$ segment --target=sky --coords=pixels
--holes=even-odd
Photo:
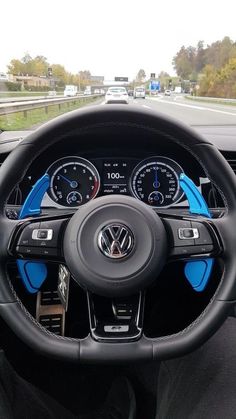
[[[43,54],[51,64],[63,64],[68,71],[75,73],[81,70],[88,70],[94,75],[104,75],[106,80],[112,80],[116,76],[128,77],[132,81],[141,67],[149,78],[151,72],[157,74],[162,70],[174,75],[172,63],[173,57],[182,45],[196,45],[199,40],[204,40],[207,45],[226,36],[236,41],[236,0],[215,1],[211,0],[200,0],[192,2],[185,0],[167,1],[159,0],[83,0],[41,0],[37,3],[29,0],[2,1],[0,11],[1,16],[0,33],[0,71],[6,71],[7,64],[14,58],[21,59],[27,51],[32,57]]]

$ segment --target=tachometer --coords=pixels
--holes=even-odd
[[[136,166],[132,174],[131,181],[131,188],[135,197],[152,206],[157,207],[167,207],[179,201],[183,194],[179,184],[179,176],[184,170],[174,161],[171,159],[163,157],[153,157],[142,161]]]
[[[48,193],[51,198],[60,205],[70,207],[76,207],[84,204],[96,196],[100,187],[100,178],[97,170],[93,164],[87,160],[79,157],[75,157],[71,156],[57,160],[48,168],[47,172],[51,178],[50,189]]]

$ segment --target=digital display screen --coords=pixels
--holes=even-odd
[[[128,192],[127,166],[127,163],[123,161],[105,161],[103,164],[103,183],[102,181],[103,189],[103,194],[127,194]]]

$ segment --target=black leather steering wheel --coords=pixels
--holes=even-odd
[[[46,355],[61,359],[66,359],[84,362],[112,362],[146,360],[170,358],[182,355],[193,350],[205,341],[221,326],[235,302],[236,296],[236,236],[235,232],[236,220],[236,182],[235,175],[226,161],[217,149],[190,129],[160,115],[140,108],[117,106],[106,107],[100,106],[72,112],[49,122],[21,142],[2,164],[0,176],[0,243],[0,314],[9,326],[23,341],[34,349]],[[14,292],[7,274],[6,265],[9,259],[23,257],[17,249],[17,239],[27,226],[46,218],[39,217],[16,221],[10,220],[5,216],[5,206],[10,193],[23,177],[35,158],[50,146],[55,145],[62,133],[71,132],[78,127],[82,130],[92,126],[117,126],[119,125],[140,127],[153,132],[163,132],[171,141],[176,142],[191,153],[203,167],[208,177],[220,192],[226,208],[224,216],[216,219],[198,217],[197,222],[208,231],[212,239],[212,246],[204,257],[219,257],[224,265],[223,274],[218,287],[209,304],[197,319],[184,330],[173,335],[152,339],[141,335],[137,340],[120,342],[97,341],[91,336],[81,340],[58,336],[47,331],[29,314]],[[176,227],[184,218],[177,216],[171,219],[162,214],[158,214],[140,201],[133,198],[120,195],[97,198],[80,208],[73,216],[66,214],[47,219],[48,224],[57,221],[61,232],[54,259],[66,262],[75,280],[86,289],[102,295],[113,296],[126,295],[146,288],[151,281],[161,270],[170,257],[169,237],[166,228],[173,234]],[[124,258],[110,261],[97,247],[99,231],[112,221],[129,227],[131,234],[132,248]],[[195,253],[195,259],[203,255]],[[34,259],[40,259],[40,255],[34,255]],[[184,258],[180,254],[177,259]]]

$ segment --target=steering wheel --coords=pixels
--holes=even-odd
[[[235,175],[219,151],[189,128],[153,112],[133,107],[112,106],[108,108],[101,106],[72,112],[49,122],[22,141],[6,159],[1,168],[0,195],[0,314],[17,336],[36,351],[52,357],[90,363],[95,362],[113,362],[161,359],[183,355],[195,349],[205,341],[219,328],[226,318],[236,299],[236,260],[235,256],[236,242],[236,184]],[[23,220],[9,220],[5,214],[5,206],[10,193],[23,177],[35,158],[52,145],[56,145],[62,133],[67,133],[79,128],[84,130],[92,126],[113,126],[119,125],[141,127],[154,133],[164,133],[169,139],[190,152],[202,166],[211,182],[215,185],[223,198],[226,210],[222,217],[210,219],[202,216],[170,215],[155,211],[137,199],[121,195],[104,196],[90,201],[72,214],[67,212],[49,217],[29,217]],[[129,295],[144,290],[158,275],[174,254],[175,259],[219,258],[224,266],[222,277],[218,287],[206,308],[196,320],[179,333],[152,339],[140,333],[137,339],[95,339],[91,334],[83,339],[61,337],[51,333],[44,328],[30,315],[17,296],[8,277],[6,266],[9,260],[26,257],[19,245],[19,237],[30,229],[35,229],[39,222],[47,223],[48,229],[58,232],[53,251],[48,260],[65,263],[72,275],[74,280],[89,292],[105,296],[116,297]],[[190,223],[198,223],[199,228],[211,236],[211,246],[206,249],[192,246],[181,252],[169,244],[186,221]],[[32,255],[28,254],[26,259],[42,260],[42,254],[36,252]],[[112,258],[107,254],[111,249],[107,243],[109,233],[113,239]],[[116,241],[117,233],[122,240]]]

